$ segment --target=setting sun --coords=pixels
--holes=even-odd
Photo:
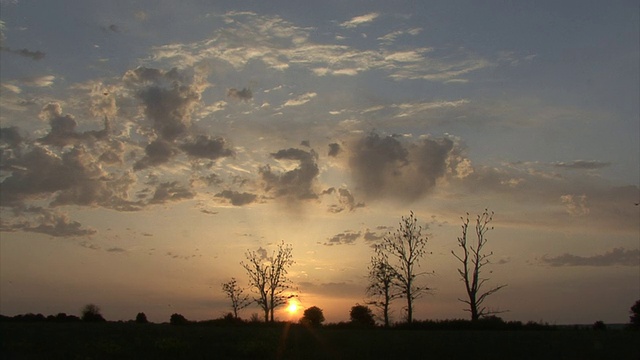
[[[287,307],[287,310],[289,314],[295,314],[299,308],[298,304],[294,301],[291,301]]]

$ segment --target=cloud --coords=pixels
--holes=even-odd
[[[178,153],[177,148],[170,142],[159,139],[148,144],[145,148],[145,156],[134,164],[134,170],[142,170],[150,167],[159,165],[167,162]]]
[[[37,61],[43,59],[46,55],[47,54],[41,51],[33,51],[28,49],[22,48],[24,49],[11,49],[7,47],[0,47],[0,51],[1,50],[21,56],[29,58],[35,61]]]
[[[454,146],[453,141],[447,138],[437,139],[426,138],[406,146],[394,136],[381,137],[375,133],[371,133],[354,141],[349,144],[349,165],[352,177],[356,184],[356,190],[363,192],[365,196],[371,199],[389,197],[407,200],[415,200],[424,195],[434,187],[437,179],[445,175],[449,163],[448,160]]]
[[[247,88],[244,88],[240,90],[234,89],[236,88],[232,88],[227,91],[227,97],[242,101],[248,101],[252,99],[253,95],[251,89]]]
[[[290,99],[286,101],[283,105],[283,107],[298,106],[302,105],[310,101],[315,97],[318,95],[314,92],[310,92],[301,95],[293,99]]]
[[[576,195],[561,195],[560,199],[566,210],[570,215],[575,216],[581,216],[588,215],[590,211],[587,205],[587,195],[574,196]]]
[[[336,189],[332,187],[322,192],[323,195],[329,195],[335,193],[337,198],[338,204],[333,204],[329,206],[329,211],[333,213],[339,213],[345,210],[353,211],[357,208],[360,208],[366,205],[362,202],[356,202],[355,198],[349,190],[342,188]]]
[[[354,28],[364,24],[370,23],[380,16],[380,14],[375,12],[374,12],[363,15],[354,17],[351,19],[340,24],[341,27],[348,28]]]
[[[158,185],[155,190],[152,198],[149,202],[153,204],[165,203],[171,201],[177,201],[191,199],[196,195],[189,189],[181,185],[176,181],[171,182],[165,182]]]
[[[354,244],[357,239],[361,236],[361,232],[345,231],[345,232],[337,234],[329,239],[322,245],[330,246],[337,245],[350,244],[348,245]]]
[[[323,283],[303,282],[299,282],[300,289],[303,294],[320,294],[325,297],[343,298],[347,298],[351,299],[361,297],[364,292],[364,285],[351,282],[331,282]]]
[[[592,160],[593,161],[577,160],[572,162],[567,163],[563,162],[559,162],[553,163],[553,166],[560,168],[572,169],[585,170],[592,170],[599,169],[607,167],[612,164],[608,162],[603,162]]]
[[[257,199],[257,195],[245,192],[240,193],[240,192],[228,190],[225,190],[216,194],[215,197],[218,197],[228,199],[232,205],[237,206],[241,206],[246,205],[252,203]]]
[[[298,166],[294,169],[279,174],[271,170],[269,165],[263,166],[258,170],[264,183],[264,189],[276,197],[286,197],[290,199],[296,199],[301,200],[318,198],[314,190],[314,182],[319,173],[319,169],[317,163],[317,155],[313,150],[309,152],[294,148],[284,149],[270,155],[277,160],[292,160],[298,162]]]
[[[191,156],[199,158],[205,158],[213,160],[220,159],[218,158],[233,156],[234,154],[233,150],[228,148],[225,139],[220,137],[216,138],[212,138],[207,135],[199,135],[190,142],[186,142],[180,145],[180,149],[181,149]]]
[[[337,143],[330,143],[329,146],[328,156],[333,157],[335,157],[340,153],[341,149],[340,145]]]
[[[181,72],[175,68],[165,71],[153,68],[140,67],[136,69],[127,71],[122,79],[137,91],[137,96],[143,103],[145,115],[153,122],[153,127],[157,135],[162,139],[168,141],[173,141],[185,133],[190,126],[192,112],[199,103],[201,98],[201,94],[208,85],[201,75],[195,74],[190,76]]]
[[[51,128],[50,132],[45,136],[37,140],[42,143],[61,147],[82,142],[106,139],[109,134],[109,123],[107,118],[105,118],[104,129],[97,131],[89,131],[81,133],[76,132],[77,124],[74,117],[69,114],[63,115],[62,108],[60,104],[56,102],[52,102],[45,105],[38,116],[43,120],[48,121]]]
[[[419,114],[425,112],[440,110],[454,109],[465,105],[471,102],[465,99],[459,99],[461,100],[449,101],[423,102],[424,103],[404,103],[392,106],[400,111],[394,116],[397,118],[414,116]]]
[[[21,80],[22,83],[28,86],[41,87],[47,87],[53,85],[55,78],[55,76],[51,75],[45,75],[47,76],[34,77],[22,79]]]
[[[596,255],[584,257],[566,253],[557,257],[549,257],[545,256],[541,259],[542,263],[555,267],[568,266],[592,266],[596,267],[607,266],[628,266],[637,267],[640,262],[640,250],[637,249],[629,250],[622,248],[615,248],[601,255]]]
[[[84,228],[80,222],[70,220],[67,214],[55,212],[39,207],[30,207],[19,210],[18,214],[23,216],[16,217],[12,223],[8,223],[2,222],[2,226],[0,226],[0,230],[5,231],[23,231],[40,233],[56,237],[68,237],[87,236],[95,234],[97,231],[90,228]],[[25,218],[24,215],[30,215],[30,218]],[[21,221],[16,219],[24,218]]]

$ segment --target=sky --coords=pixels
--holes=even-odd
[[[485,273],[488,286],[508,285],[487,299],[486,305],[506,320],[539,321],[559,324],[628,323],[629,309],[640,296],[640,22],[638,1],[486,1],[217,1],[54,1],[0,0],[0,313],[6,316],[25,313],[78,314],[85,304],[96,303],[108,320],[129,320],[142,311],[154,322],[167,321],[174,312],[194,321],[217,318],[231,310],[220,285],[234,277],[249,291],[242,263],[248,250],[271,254],[280,242],[292,245],[294,262],[288,272],[302,308],[320,306],[328,322],[346,321],[352,305],[366,303],[367,268],[375,245],[413,211],[428,238],[427,255],[420,261],[420,283],[433,289],[415,302],[414,319],[466,318],[463,287],[453,254],[466,212],[472,220],[486,209],[495,213],[486,249],[493,254]],[[392,320],[402,320],[402,301],[396,301]],[[261,311],[254,305],[240,312],[243,319]],[[279,310],[275,316],[282,320],[297,316]]]

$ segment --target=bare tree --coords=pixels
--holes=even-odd
[[[397,275],[395,269],[389,264],[387,255],[381,245],[376,245],[374,249],[375,254],[371,259],[371,263],[369,267],[369,283],[366,289],[367,295],[373,299],[367,303],[379,309],[382,313],[383,322],[385,327],[389,327],[389,321],[390,305],[393,300],[401,297],[402,294],[398,291]]]
[[[487,242],[486,234],[489,230],[493,230],[493,226],[488,226],[493,220],[494,212],[489,213],[486,208],[483,214],[477,216],[475,226],[476,240],[473,244],[468,242],[468,229],[470,221],[468,212],[466,218],[462,218],[462,236],[458,238],[458,245],[462,250],[462,254],[458,255],[452,250],[454,257],[459,260],[462,266],[458,271],[461,279],[465,284],[468,300],[462,299],[457,299],[462,302],[468,304],[469,308],[464,310],[471,312],[471,321],[476,321],[481,317],[501,313],[501,311],[489,311],[482,305],[486,298],[505,287],[507,285],[500,285],[483,292],[481,289],[488,279],[481,277],[482,268],[486,265],[490,263],[489,258],[494,252],[487,253],[483,250]]]
[[[422,227],[417,224],[417,220],[412,210],[409,217],[402,217],[398,228],[394,233],[384,237],[383,241],[380,245],[384,253],[392,260],[389,264],[395,273],[401,295],[407,302],[406,308],[407,314],[406,318],[408,323],[413,322],[413,301],[422,295],[421,294],[429,289],[423,286],[418,286],[416,283],[417,277],[425,273],[416,273],[420,260],[426,253],[425,248],[428,238],[421,234]]]
[[[279,244],[277,249],[270,258],[266,254],[266,250],[262,249],[258,251],[247,251],[245,254],[248,263],[242,262],[241,264],[246,270],[249,277],[249,283],[252,288],[259,296],[253,299],[262,309],[265,315],[265,322],[269,321],[274,322],[274,311],[277,307],[287,303],[287,300],[296,296],[291,294],[287,295],[286,292],[291,289],[290,283],[287,277],[289,267],[294,263],[292,259],[292,246],[283,243]]]
[[[238,320],[238,315],[239,311],[245,308],[251,304],[249,300],[249,295],[244,294],[244,289],[238,286],[236,278],[231,278],[231,280],[227,282],[222,284],[222,289],[225,294],[231,301],[234,318]]]

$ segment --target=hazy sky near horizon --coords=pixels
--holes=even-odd
[[[463,214],[479,215],[486,207],[496,213],[487,248],[493,252],[489,285],[509,284],[486,301],[506,319],[558,323],[628,322],[628,310],[640,296],[640,91],[639,6],[637,1],[538,1],[534,2],[414,1],[50,1],[0,0],[0,161],[0,314],[78,312],[85,303],[97,303],[108,320],[128,320],[143,310],[151,321],[167,321],[175,311],[193,320],[217,318],[230,310],[219,285],[233,277],[247,285],[241,262],[246,250],[273,249],[281,240],[292,245],[295,262],[289,271],[303,307],[319,306],[329,321],[347,320],[350,306],[367,301],[364,293],[371,246],[413,210],[429,237],[428,254],[421,263],[422,282],[434,290],[416,303],[416,319],[467,318],[457,298],[465,296],[453,255]],[[402,301],[396,302],[394,320],[402,318]],[[254,307],[242,311],[245,318],[260,311]]]

